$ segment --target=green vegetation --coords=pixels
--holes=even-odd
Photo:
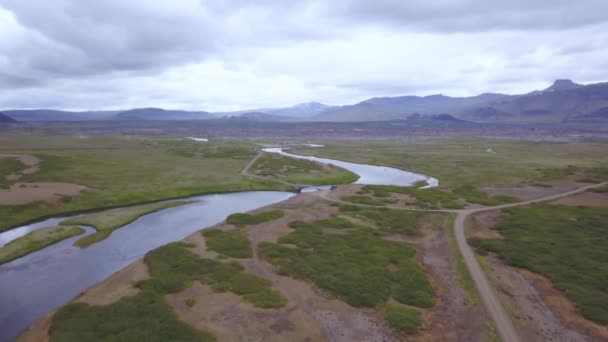
[[[383,206],[386,204],[384,201],[375,199],[368,196],[362,195],[353,195],[351,196],[347,196],[340,199],[344,201],[352,203],[359,204],[374,206]]]
[[[205,236],[208,249],[230,257],[239,258],[248,258],[252,257],[252,252],[250,243],[248,238],[244,233],[237,231],[224,232],[218,229],[208,229],[202,231],[202,235]]]
[[[65,306],[54,315],[50,332],[50,340],[54,342],[107,341],[181,341],[185,342],[196,341],[204,342],[215,341],[214,337],[209,333],[196,330],[189,325],[180,321],[163,297],[152,291],[142,291],[134,296],[124,298],[107,306],[93,306],[83,303],[72,303]]]
[[[327,146],[323,148],[299,148],[292,153],[318,156],[359,163],[390,166],[435,177],[440,180],[440,188],[451,189],[468,185],[477,187],[494,186],[515,186],[559,179],[569,176],[584,178],[596,181],[608,179],[608,156],[605,152],[608,148],[608,142],[538,142],[466,137],[450,139],[441,139],[410,141],[341,141],[321,142]],[[486,153],[487,148],[491,148],[497,153]]]
[[[319,287],[332,293],[355,307],[373,307],[385,303],[390,296],[401,303],[423,307],[429,307],[434,304],[433,291],[422,268],[415,260],[415,250],[406,244],[382,239],[374,234],[374,230],[363,228],[349,231],[345,234],[329,234],[324,232],[322,224],[318,221],[308,223],[300,222],[290,224],[295,231],[279,239],[278,244],[268,243],[260,244],[260,254],[272,263],[280,267],[280,274],[312,280]],[[292,245],[297,248],[288,248],[285,244]]]
[[[189,288],[193,281],[199,281],[212,286],[215,291],[230,291],[242,296],[246,300],[258,307],[267,308],[276,308],[284,306],[286,301],[279,293],[272,289],[269,280],[245,273],[239,263],[225,263],[214,260],[202,258],[188,250],[188,244],[172,243],[159,248],[148,253],[144,259],[149,268],[151,279],[139,283],[139,288],[151,290],[161,295],[178,292]]]
[[[84,233],[84,229],[77,227],[50,227],[34,231],[12,241],[0,248],[0,264],[5,263],[42,249],[59,241]]]
[[[347,170],[331,165],[326,165],[307,160],[288,157],[272,153],[264,153],[256,162],[252,167],[251,171],[257,175],[277,179],[291,183],[313,185],[325,185],[346,184],[351,183],[357,180],[359,176]]]
[[[86,247],[92,244],[103,240],[109,237],[113,231],[121,227],[134,221],[144,215],[164,209],[178,206],[190,203],[185,201],[176,201],[172,202],[158,203],[105,211],[76,217],[68,220],[62,221],[60,225],[85,225],[94,227],[97,232],[77,240],[74,245],[80,247]]]
[[[284,216],[283,211],[277,209],[254,214],[236,213],[229,216],[226,220],[227,223],[239,226],[260,224],[261,223],[278,219]]]
[[[507,217],[494,228],[505,238],[501,240],[490,240],[470,239],[470,243],[481,253],[495,252],[507,263],[516,267],[522,267],[549,277],[555,286],[565,292],[577,305],[584,316],[601,324],[608,324],[608,262],[608,212],[603,208],[577,207],[554,205],[539,205],[523,208],[512,208],[505,210]]]
[[[195,299],[189,298],[185,300],[185,304],[190,308],[194,306],[197,302]]]
[[[400,306],[389,306],[386,310],[385,315],[385,319],[389,324],[390,327],[400,332],[411,333],[415,332],[422,322],[421,318],[420,313],[415,310],[406,307]]]
[[[40,171],[23,177],[22,181],[59,182],[76,183],[87,186],[89,190],[71,199],[66,197],[59,203],[40,202],[23,205],[0,205],[0,231],[52,216],[69,213],[113,208],[209,193],[256,190],[292,190],[292,188],[273,182],[243,177],[240,172],[257,152],[257,146],[248,142],[215,141],[200,143],[168,137],[164,138],[135,136],[93,136],[87,137],[46,135],[40,133],[31,135],[8,134],[0,137],[0,143],[5,149],[14,148],[14,152],[37,155],[41,160]],[[196,149],[204,152],[190,155],[180,152],[185,149]]]
[[[87,341],[92,340],[115,341],[215,341],[214,337],[209,333],[196,330],[179,320],[165,299],[164,295],[178,292],[189,288],[195,280],[212,286],[215,291],[232,291],[257,307],[266,308],[277,308],[285,305],[287,300],[272,288],[268,280],[245,273],[239,263],[224,263],[214,260],[202,258],[188,250],[190,244],[178,242],[160,247],[146,254],[144,260],[150,272],[150,278],[136,284],[140,289],[139,293],[130,297],[125,297],[114,303],[107,306],[93,306],[81,303],[72,303],[65,306],[54,315],[50,331],[51,341]],[[196,302],[188,299],[186,305],[193,306]]]
[[[412,204],[422,208],[433,209],[445,208],[446,209],[460,209],[464,206],[457,201],[462,198],[469,203],[481,204],[488,206],[493,206],[517,201],[516,199],[508,196],[490,196],[485,193],[475,189],[472,185],[459,186],[451,191],[435,188],[431,188],[423,189],[419,186],[406,187],[394,186],[370,185],[366,185],[359,191],[363,194],[371,193],[373,197],[382,198],[390,197],[392,193],[409,195],[416,200]]]
[[[0,157],[0,189],[8,188],[12,182],[6,179],[7,176],[11,174],[19,171],[25,168],[25,165],[19,160],[15,158],[6,158]]]
[[[394,233],[411,234],[415,233],[417,220],[422,214],[418,212],[400,210],[385,208],[372,209],[349,206],[340,206],[341,211],[347,213],[355,218],[362,219],[382,232],[389,233]]]

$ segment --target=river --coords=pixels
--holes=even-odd
[[[173,241],[178,241],[198,230],[215,225],[232,213],[248,211],[283,201],[296,194],[288,192],[266,191],[253,191],[190,197],[194,203],[166,209],[143,216],[131,223],[113,232],[109,238],[84,249],[72,246],[73,242],[83,236],[73,237],[0,266],[0,341],[12,341],[19,333],[49,312],[62,306],[83,291],[144,256],[148,251]],[[269,148],[264,151],[340,166],[359,175],[358,184],[378,184],[407,186],[421,180],[427,181],[428,186],[437,186],[437,179],[393,168],[351,163],[329,159],[289,154],[280,148]],[[66,218],[51,219],[0,233],[0,246],[32,231],[57,224]],[[92,228],[85,227],[88,235],[93,232]]]

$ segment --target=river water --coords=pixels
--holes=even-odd
[[[294,158],[309,160],[326,164],[331,164],[348,170],[360,176],[360,178],[354,183],[359,184],[388,185],[409,186],[419,181],[424,181],[428,184],[423,188],[438,187],[438,180],[432,177],[406,171],[390,167],[360,164],[312,156],[295,155],[285,152],[285,148],[277,147],[275,148],[264,148],[263,151],[270,153],[277,153]],[[310,144],[314,147],[322,147],[322,145],[318,145]]]
[[[149,251],[167,243],[180,240],[196,231],[219,223],[232,213],[249,211],[285,200],[295,195],[289,192],[263,191],[253,191],[192,197],[193,203],[163,210],[143,216],[131,223],[113,232],[109,238],[83,249],[72,246],[73,242],[84,235],[73,237],[0,266],[0,341],[11,341],[22,331],[49,312],[62,306],[83,291],[144,256]],[[268,148],[264,151],[340,166],[359,175],[358,184],[375,184],[407,186],[421,180],[426,181],[429,187],[438,185],[437,179],[393,168],[351,163],[331,159],[294,155],[285,152],[280,148]],[[0,233],[0,246],[37,229],[56,225],[67,217],[51,219]],[[89,235],[93,232],[92,228],[84,227]]]

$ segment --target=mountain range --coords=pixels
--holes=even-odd
[[[158,108],[139,108],[120,111],[100,111],[74,112],[44,109],[30,110],[4,110],[5,114],[19,121],[69,121],[114,120],[136,121],[145,120],[188,120],[235,119],[261,121],[313,121],[344,122],[402,120],[414,116],[430,116],[447,115],[462,120],[477,122],[520,123],[602,122],[608,122],[608,83],[601,83],[585,85],[562,79],[554,82],[550,87],[525,94],[515,95],[488,93],[470,97],[452,97],[439,94],[426,96],[375,97],[352,105],[332,106],[315,102],[304,103],[289,107],[256,109],[230,112],[220,112],[169,110]]]

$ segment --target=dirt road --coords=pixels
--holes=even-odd
[[[508,315],[504,309],[494,289],[490,284],[483,270],[474,255],[472,248],[468,245],[465,234],[465,222],[467,217],[472,214],[484,211],[495,210],[553,200],[568,196],[594,188],[606,185],[608,182],[591,185],[574,190],[533,200],[515,203],[512,203],[491,207],[463,210],[458,211],[454,224],[454,230],[458,246],[461,254],[485,306],[495,323],[497,330],[503,342],[510,342],[521,341]]]

